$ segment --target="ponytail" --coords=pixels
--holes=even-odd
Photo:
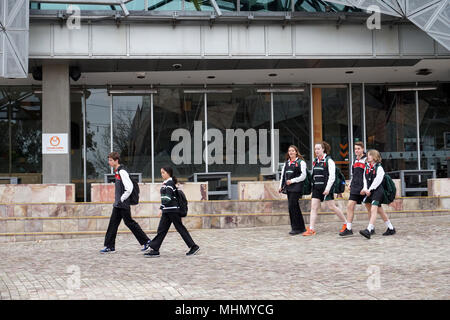
[[[175,185],[179,182],[178,181],[176,177],[174,176],[172,167],[168,166],[166,166],[162,167],[163,170],[167,172],[172,179]]]

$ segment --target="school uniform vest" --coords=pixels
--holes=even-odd
[[[316,189],[325,189],[327,184],[329,175],[326,161],[326,157],[323,157],[325,158],[318,160],[320,159],[316,158],[315,159],[313,163],[313,170],[312,174],[313,186]]]
[[[302,174],[301,169],[301,160],[293,161],[287,160],[285,164],[284,179],[284,183],[294,178],[298,178]],[[291,192],[302,193],[303,187],[303,181],[298,183],[293,183],[289,185],[285,185],[285,189],[287,192]]]
[[[363,181],[364,173],[366,165],[366,155],[364,154],[359,160],[355,159],[355,161],[352,167],[352,175],[351,188],[350,193],[353,194],[358,194],[358,196],[363,188],[364,183]]]
[[[367,189],[371,189],[370,188],[375,178],[377,173],[377,169],[379,166],[379,164],[376,164],[372,167],[368,162],[365,167],[365,171],[364,173],[366,178],[367,184]],[[379,188],[378,186],[377,190]]]
[[[115,201],[113,205],[114,207],[122,209],[130,209],[130,200],[129,196],[124,202],[121,202],[121,197],[124,193],[125,191],[125,187],[121,179],[119,172],[121,170],[125,170],[124,166],[120,166],[114,171],[115,175]]]

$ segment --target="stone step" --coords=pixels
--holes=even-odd
[[[105,234],[109,221],[109,216],[86,216],[82,217],[16,217],[0,218],[0,242],[31,241],[91,237],[101,237]],[[189,230],[208,229],[245,228],[271,226],[289,225],[289,216],[287,212],[281,213],[227,213],[219,214],[215,213],[197,214],[191,214],[183,219],[185,225]],[[390,219],[409,217],[418,217],[438,215],[450,215],[450,209],[437,209],[433,210],[392,211],[388,212]],[[159,223],[159,217],[155,215],[134,216],[134,218],[140,225],[145,232],[151,236],[155,234]],[[337,228],[341,227],[341,222],[333,212],[324,211],[319,213],[317,222],[336,222]],[[357,211],[353,222],[367,224],[367,212]],[[122,222],[118,230],[120,234],[131,233]],[[309,223],[309,212],[303,212],[305,223]],[[172,225],[170,232],[175,231]]]

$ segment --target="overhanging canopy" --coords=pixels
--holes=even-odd
[[[448,50],[450,50],[450,0],[326,0],[330,2],[341,4],[367,10],[371,6],[377,6],[381,13],[394,16],[405,17],[424,31]]]

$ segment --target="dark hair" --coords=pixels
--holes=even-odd
[[[292,148],[296,151],[297,155],[297,157],[301,159],[302,160],[304,160],[303,156],[300,154],[299,150],[296,146],[292,145],[290,147],[289,145],[288,152],[286,154],[286,160],[290,159],[289,154],[289,149]]]
[[[118,160],[120,164],[120,154],[117,152],[112,152],[108,154],[108,158],[110,158],[114,160]]]
[[[160,169],[162,169],[169,174],[169,175],[172,179],[175,184],[179,183],[178,182],[177,178],[173,175],[173,171],[172,167],[168,166],[164,166]]]

